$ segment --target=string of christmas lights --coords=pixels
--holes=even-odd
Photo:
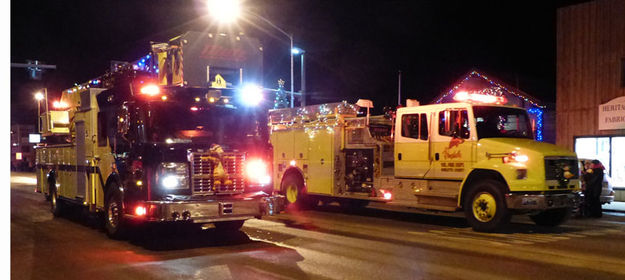
[[[539,105],[534,101],[530,99],[526,96],[518,93],[490,79],[486,76],[474,70],[469,74],[459,83],[452,88],[445,94],[438,99],[435,103],[440,103],[443,99],[452,94],[464,84],[468,80],[472,77],[476,76],[483,79],[492,85],[502,89],[507,92],[539,108],[544,108],[544,106]]]

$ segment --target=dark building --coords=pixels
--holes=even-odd
[[[605,166],[617,193],[616,200],[625,201],[625,0],[598,0],[560,8],[557,12],[557,71],[556,92],[557,144],[575,150],[579,158],[600,159]]]

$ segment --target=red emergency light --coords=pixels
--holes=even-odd
[[[159,87],[155,84],[147,84],[140,88],[140,93],[143,94],[150,96],[155,96],[159,94],[160,94],[160,87]]]
[[[476,93],[470,93],[466,91],[459,91],[454,95],[453,99],[460,102],[478,103],[497,104],[505,104],[507,101],[504,96],[499,96],[482,94]]]

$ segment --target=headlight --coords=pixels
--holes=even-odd
[[[267,163],[260,159],[252,159],[246,162],[246,173],[248,181],[253,184],[260,185],[268,185],[271,181],[271,177],[269,173],[269,169]]]
[[[188,165],[185,163],[168,162],[164,163],[161,163],[159,175],[159,184],[164,188],[169,190],[180,189],[188,189]]]

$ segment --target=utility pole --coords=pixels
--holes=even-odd
[[[399,70],[398,73],[398,101],[397,105],[400,106],[401,104],[401,70]]]

